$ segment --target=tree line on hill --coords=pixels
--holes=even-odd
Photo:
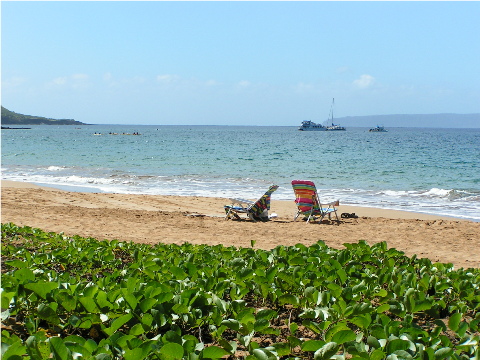
[[[2,126],[5,125],[87,125],[87,124],[71,119],[56,119],[48,118],[37,116],[25,115],[13,112],[1,106],[1,122]]]

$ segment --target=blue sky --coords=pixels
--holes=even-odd
[[[480,113],[480,2],[230,2],[164,2],[70,1],[35,2],[1,1],[1,46],[2,106],[19,113],[57,118],[69,118],[88,123],[105,124],[210,124],[255,125],[297,125],[305,119],[321,122],[328,118],[331,101],[335,97],[335,117],[385,114]]]

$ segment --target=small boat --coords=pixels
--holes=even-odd
[[[389,131],[385,129],[384,126],[380,126],[378,125],[374,128],[369,129],[369,132],[387,132]]]
[[[326,131],[327,129],[327,127],[309,120],[304,120],[301,125],[298,129],[298,130],[303,131]]]
[[[345,131],[346,129],[346,128],[341,126],[337,124],[333,124],[333,122],[331,126],[327,126],[327,130],[330,131]]]
[[[347,129],[344,127],[333,123],[333,116],[334,98],[332,101],[331,109],[330,113],[329,120],[331,123],[331,125],[326,127],[327,131],[344,131]]]

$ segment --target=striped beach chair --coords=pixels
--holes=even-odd
[[[254,221],[264,221],[268,220],[268,210],[270,210],[270,202],[271,194],[278,189],[279,185],[272,185],[262,197],[255,202],[247,200],[241,199],[230,199],[233,203],[230,205],[225,205],[224,208],[226,213],[225,220],[233,218],[240,219],[239,213],[243,213],[246,214],[248,218]]]
[[[311,219],[315,220],[318,215],[320,223],[327,215],[331,221],[331,214],[334,213],[336,218],[337,223],[340,223],[335,206],[339,206],[339,200],[326,204],[322,204],[319,199],[315,185],[312,181],[302,180],[292,180],[292,186],[296,197],[295,202],[297,206],[297,212],[294,218],[294,222],[301,215],[305,216],[307,224]]]

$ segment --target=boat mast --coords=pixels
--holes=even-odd
[[[333,97],[332,102],[330,113],[330,117],[332,125],[332,126],[334,125],[333,122],[333,113],[334,103],[334,99]]]

